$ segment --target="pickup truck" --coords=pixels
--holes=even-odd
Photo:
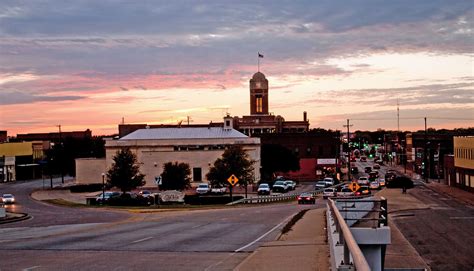
[[[215,187],[211,188],[211,193],[214,194],[225,194],[227,190],[227,188],[225,187]]]
[[[205,183],[200,183],[196,189],[196,193],[201,194],[206,194],[210,193],[215,194],[222,194],[226,193],[226,187],[216,187],[212,188],[209,184]]]

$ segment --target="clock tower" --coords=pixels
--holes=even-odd
[[[250,81],[250,115],[269,115],[268,100],[268,81],[262,72],[255,73]]]

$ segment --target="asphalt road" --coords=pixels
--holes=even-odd
[[[39,203],[27,198],[28,193],[36,184],[18,184],[14,188],[1,185],[0,192],[7,190],[19,195],[22,204],[18,209],[31,211],[35,213],[34,217],[26,223],[5,224],[0,229],[0,270],[95,270],[100,269],[117,270],[232,270],[262,243],[277,238],[287,221],[301,209],[321,207],[326,203],[319,198],[317,205],[299,205],[292,203],[250,207],[238,207],[222,209],[189,211],[118,215],[101,209],[68,208]],[[49,217],[49,222],[39,217]],[[59,218],[55,221],[53,213]]]
[[[397,214],[395,219],[395,223],[402,233],[430,266],[434,270],[474,270],[474,249],[473,251],[474,238],[472,231],[474,228],[474,206],[467,206],[448,196],[442,195],[423,186],[419,186],[412,190],[411,194],[424,203],[429,205],[430,209],[407,211]]]
[[[0,194],[7,193],[11,193],[15,196],[17,203],[12,205],[6,205],[6,210],[12,212],[28,213],[33,218],[15,223],[15,226],[44,226],[68,224],[106,222],[112,222],[125,219],[131,216],[127,213],[118,211],[108,211],[98,210],[94,208],[66,208],[52,205],[37,201],[31,198],[30,195],[34,190],[43,188],[43,180],[35,180],[33,181],[23,181],[0,184]],[[57,185],[61,183],[61,179],[57,178],[53,180],[53,184]],[[10,224],[1,224],[0,228],[10,227]],[[45,184],[47,188],[50,180],[46,180]]]

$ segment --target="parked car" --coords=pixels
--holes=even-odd
[[[323,190],[323,199],[326,199],[330,197],[335,197],[337,192],[336,188],[327,188]]]
[[[118,197],[122,194],[119,192],[106,191],[105,193],[99,193],[101,194],[97,195],[96,200],[97,203],[104,203],[108,201],[112,198],[114,197]]]
[[[267,183],[261,183],[258,188],[257,190],[257,194],[260,195],[270,195],[270,185]]]
[[[227,192],[227,188],[224,186],[223,186],[219,185],[221,186],[211,187],[211,194],[215,194],[222,195],[226,193]]]
[[[141,190],[139,193],[139,195],[145,198],[152,197],[154,197],[153,193],[151,191],[147,190]]]
[[[348,187],[344,187],[339,191],[337,193],[337,197],[349,197],[354,196],[354,192],[350,189]]]
[[[15,197],[11,194],[3,194],[2,197],[2,202],[5,204],[14,204],[15,202]]]
[[[295,190],[296,186],[296,183],[294,181],[290,180],[286,180],[285,183],[288,186],[289,190]]]
[[[380,165],[378,164],[374,164],[373,167],[373,169],[380,169]]]
[[[273,185],[272,190],[273,192],[277,192],[284,193],[288,191],[288,187],[286,183],[283,181],[276,181]]]
[[[297,199],[298,199],[298,204],[307,204],[305,203],[315,204],[315,196],[314,198],[313,194],[305,192],[305,193],[300,194]]]
[[[380,189],[380,185],[378,181],[374,181],[370,182],[370,189],[375,190],[376,190]]]
[[[315,185],[315,190],[323,189],[324,188],[328,187],[327,183],[324,181],[318,181]]]
[[[211,188],[209,184],[205,183],[201,183],[201,185],[200,183],[196,189],[196,193],[201,194],[206,194],[210,192],[211,190]]]
[[[366,173],[370,173],[372,171],[372,167],[368,166],[364,168],[364,172]]]

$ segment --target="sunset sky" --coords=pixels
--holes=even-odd
[[[193,123],[221,122],[226,111],[235,116],[249,115],[249,79],[257,70],[257,52],[263,53],[260,69],[267,77],[270,87],[270,112],[290,120],[303,120],[303,111],[307,111],[311,128],[342,129],[347,119],[351,119],[354,130],[397,129],[397,100],[399,101],[401,130],[418,130],[424,127],[423,117],[428,117],[428,127],[439,128],[474,127],[474,1],[437,0],[417,1],[292,1],[78,1],[4,1],[0,1],[0,130],[7,130],[10,136],[18,133],[55,132],[59,123],[65,131],[91,129],[94,135],[117,133],[117,126],[124,117],[125,123],[172,124],[190,117]]]

